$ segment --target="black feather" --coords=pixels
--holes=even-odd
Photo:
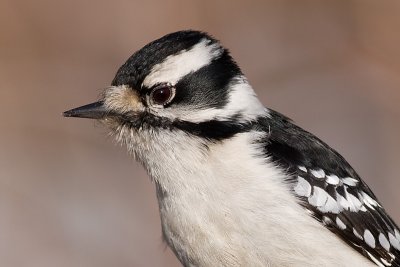
[[[264,129],[269,131],[268,139],[266,141],[266,155],[291,176],[294,187],[298,175],[307,180],[312,186],[315,185],[321,188],[336,200],[339,195],[344,196],[347,192],[357,197],[362,201],[361,192],[365,192],[373,199],[379,203],[377,199],[373,193],[344,158],[334,150],[315,136],[295,125],[286,117],[274,111],[270,111],[270,118],[267,119],[267,124]],[[383,234],[389,240],[388,233],[394,234],[395,230],[399,231],[398,227],[385,211],[381,205],[371,208],[365,205],[365,210],[352,211],[344,209],[337,214],[329,212],[323,212],[317,208],[309,204],[307,197],[299,197],[302,205],[307,209],[313,212],[313,216],[323,222],[325,217],[329,218],[333,223],[327,226],[329,229],[340,237],[347,243],[355,249],[371,260],[369,253],[382,263],[382,259],[396,267],[400,267],[400,251],[391,245],[389,251],[382,247],[379,241],[379,234]],[[342,184],[334,185],[326,183],[324,179],[316,179],[309,171],[305,172],[298,168],[302,166],[309,170],[313,170],[322,169],[328,175],[336,175],[341,178],[351,177],[357,180],[356,186],[345,186]],[[373,248],[354,234],[353,228],[362,236],[365,230],[369,230],[375,239],[375,247]],[[335,222],[337,217],[346,225],[346,229],[341,229]]]

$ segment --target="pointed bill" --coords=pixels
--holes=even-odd
[[[101,119],[105,118],[108,114],[109,113],[105,108],[102,101],[100,101],[89,104],[76,108],[63,112],[63,116],[66,117],[77,117],[82,118],[97,119]]]

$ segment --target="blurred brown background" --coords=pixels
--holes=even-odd
[[[300,1],[296,0],[276,1],[132,1],[124,0],[108,1],[0,0],[0,9],[0,266],[179,266],[177,260],[162,242],[157,205],[153,186],[140,166],[127,156],[125,149],[115,145],[106,135],[106,131],[91,121],[61,118],[61,111],[95,100],[102,88],[109,85],[117,69],[128,56],[148,42],[172,31],[190,28],[208,31],[221,40],[231,51],[265,104],[286,114],[302,126],[319,136],[344,155],[371,187],[394,219],[400,224],[399,194],[400,108],[400,2],[367,0],[353,1]]]

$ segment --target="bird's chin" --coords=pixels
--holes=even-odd
[[[129,153],[136,157],[136,153],[137,149],[143,146],[143,140],[145,137],[147,131],[140,126],[140,122],[136,120],[130,119],[125,119],[121,117],[115,117],[111,116],[98,120],[98,121],[109,130],[109,135],[113,137],[116,141],[118,143],[127,147]]]
[[[114,128],[118,126],[118,124],[120,121],[118,118],[109,116],[110,117],[107,117],[96,120],[100,123],[109,128]]]
[[[110,116],[98,120],[99,124],[100,123],[107,128],[110,129],[111,135],[116,136],[120,139],[120,136],[129,134],[130,135],[137,132],[137,127],[134,125],[138,124],[133,121],[124,119],[124,118],[114,116]]]

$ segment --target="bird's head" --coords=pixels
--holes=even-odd
[[[203,32],[195,31],[180,31],[165,36],[148,44],[134,54],[120,67],[110,87],[105,90],[100,101],[64,112],[64,116],[98,119],[106,122],[119,141],[127,143],[131,152],[138,153],[135,146],[148,147],[150,143],[157,144],[161,138],[171,135],[183,135],[207,141],[218,141],[231,137],[245,129],[247,125],[266,112],[238,66],[224,47],[216,40]]]

